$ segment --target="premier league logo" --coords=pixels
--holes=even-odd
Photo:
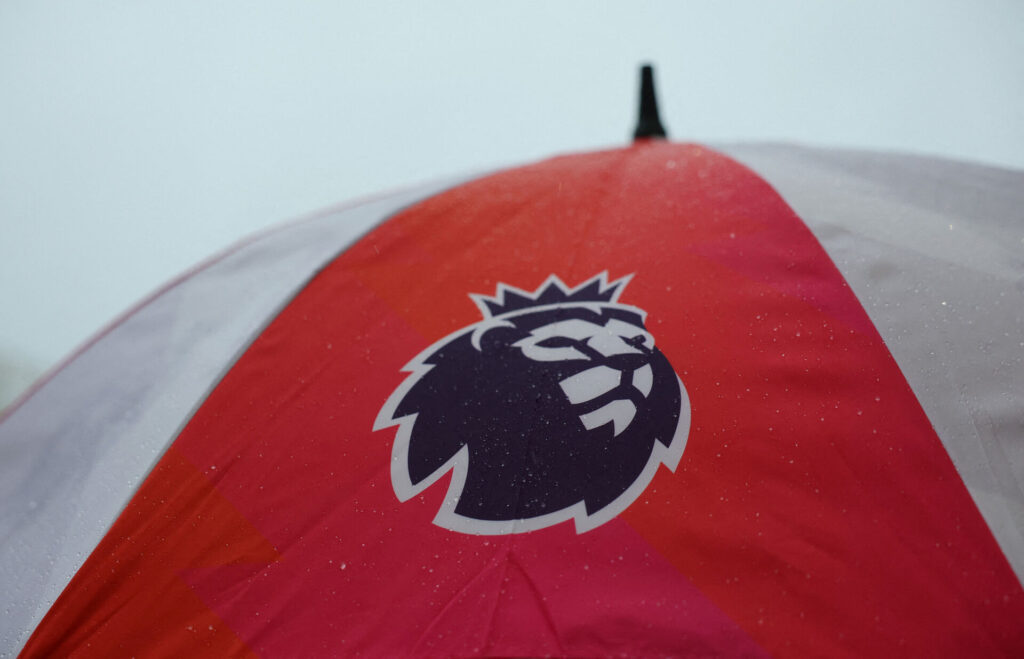
[[[402,369],[410,374],[390,397],[376,419],[375,430],[398,425],[392,454],[391,477],[398,499],[407,501],[451,471],[448,493],[434,523],[455,531],[479,534],[504,534],[531,531],[574,518],[577,532],[586,532],[615,517],[641,495],[661,464],[674,471],[682,454],[689,426],[689,406],[685,388],[645,327],[645,311],[617,302],[630,277],[609,283],[604,273],[570,289],[554,274],[532,293],[499,283],[496,296],[471,295],[484,319],[436,342]]]

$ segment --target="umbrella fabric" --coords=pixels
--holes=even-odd
[[[0,591],[9,607],[0,618],[0,651],[20,646],[116,518],[139,483],[172,440],[195,407],[265,323],[309,277],[368,228],[405,206],[448,185],[437,185],[328,211],[245,241],[165,287],[96,337],[19,404],[8,409],[0,426]]]
[[[13,503],[4,509],[4,578],[28,612],[3,631],[17,648],[47,608],[25,654],[181,654],[556,655],[1011,656],[1023,650],[1024,594],[1011,564],[1021,567],[1020,411],[1012,384],[1021,382],[1019,259],[1011,222],[1020,207],[1020,176],[926,161],[766,147],[730,149],[760,173],[705,147],[643,142],[626,149],[553,159],[449,188],[418,191],[318,218],[234,252],[153,299],[81,354],[0,423],[0,442],[19,464],[0,473]],[[438,373],[452,352],[435,352],[516,305],[566,307],[588,296],[646,312],[645,332],[680,380],[672,411],[676,434],[654,443],[650,481],[616,496],[612,516],[585,505],[548,519],[533,511],[548,500],[516,497],[568,477],[543,463],[519,489],[489,491],[512,508],[513,524],[473,526],[501,515],[458,508],[459,458],[441,465],[411,493],[399,477],[430,455],[403,451],[402,400],[414,395],[446,404],[416,414],[461,439],[475,392],[452,375],[418,394],[418,359],[433,359]],[[635,368],[633,418],[615,415],[596,431],[609,448],[622,427],[656,427],[643,414],[668,385],[663,377],[647,385]],[[353,232],[353,213],[368,223],[397,211],[393,217],[327,263]],[[254,295],[274,275],[260,249],[291,265],[275,290]],[[515,398],[525,430],[541,395]],[[542,448],[513,445],[506,460],[524,464]],[[452,510],[481,534],[453,531],[443,511]],[[576,474],[586,491],[602,473]],[[218,314],[233,320],[233,331],[220,331]],[[469,461],[469,480],[479,477],[480,462]]]
[[[941,160],[775,146],[734,145],[722,149],[764,176],[813,231],[857,295],[902,370],[1019,577],[1024,576],[1024,400],[1024,293],[1020,286],[1024,249],[1024,176],[1019,172]]]

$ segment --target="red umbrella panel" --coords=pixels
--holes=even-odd
[[[298,274],[242,326],[239,354],[210,367],[203,392],[104,535],[50,606],[23,649],[26,656],[160,654],[363,655],[1014,656],[1024,651],[1024,592],[1010,562],[1021,565],[1020,538],[1018,472],[1000,473],[997,459],[970,465],[947,418],[979,412],[970,382],[960,389],[960,410],[930,417],[921,403],[941,401],[945,388],[915,387],[892,351],[891,314],[876,312],[875,284],[906,265],[866,251],[868,273],[851,289],[846,234],[818,228],[819,239],[787,201],[796,198],[818,218],[829,211],[822,190],[785,197],[743,164],[704,147],[643,140],[629,148],[559,158],[374,206],[372,214],[392,216],[302,281]],[[64,370],[0,424],[5,442],[36,399],[61,380]],[[1020,424],[1019,412],[993,403],[985,410],[996,430]],[[795,149],[766,168],[785,191]],[[841,272],[821,242],[839,244]],[[158,307],[174,287],[125,321]],[[739,157],[768,159],[771,148]],[[913,207],[897,197],[885,209]],[[989,269],[1005,266],[997,249]],[[66,368],[74,369],[102,340]]]

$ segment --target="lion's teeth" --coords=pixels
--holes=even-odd
[[[631,401],[620,399],[611,402],[589,413],[580,415],[580,420],[589,431],[604,425],[609,422],[613,423],[614,436],[618,436],[632,421],[637,411],[635,406]]]
[[[633,386],[640,391],[645,398],[649,396],[653,385],[653,372],[650,364],[646,364],[633,372],[632,381]]]
[[[615,388],[621,382],[621,374],[618,370],[602,365],[590,368],[560,381],[560,387],[573,405],[591,400]]]

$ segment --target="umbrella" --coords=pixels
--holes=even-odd
[[[98,336],[10,411],[0,423],[2,649],[31,655],[335,655],[1014,656],[1024,650],[1022,423],[1020,173],[916,157],[768,145],[701,146],[664,141],[647,71],[637,141],[624,148],[565,156],[481,177],[417,188],[329,210],[241,243],[163,288]]]

